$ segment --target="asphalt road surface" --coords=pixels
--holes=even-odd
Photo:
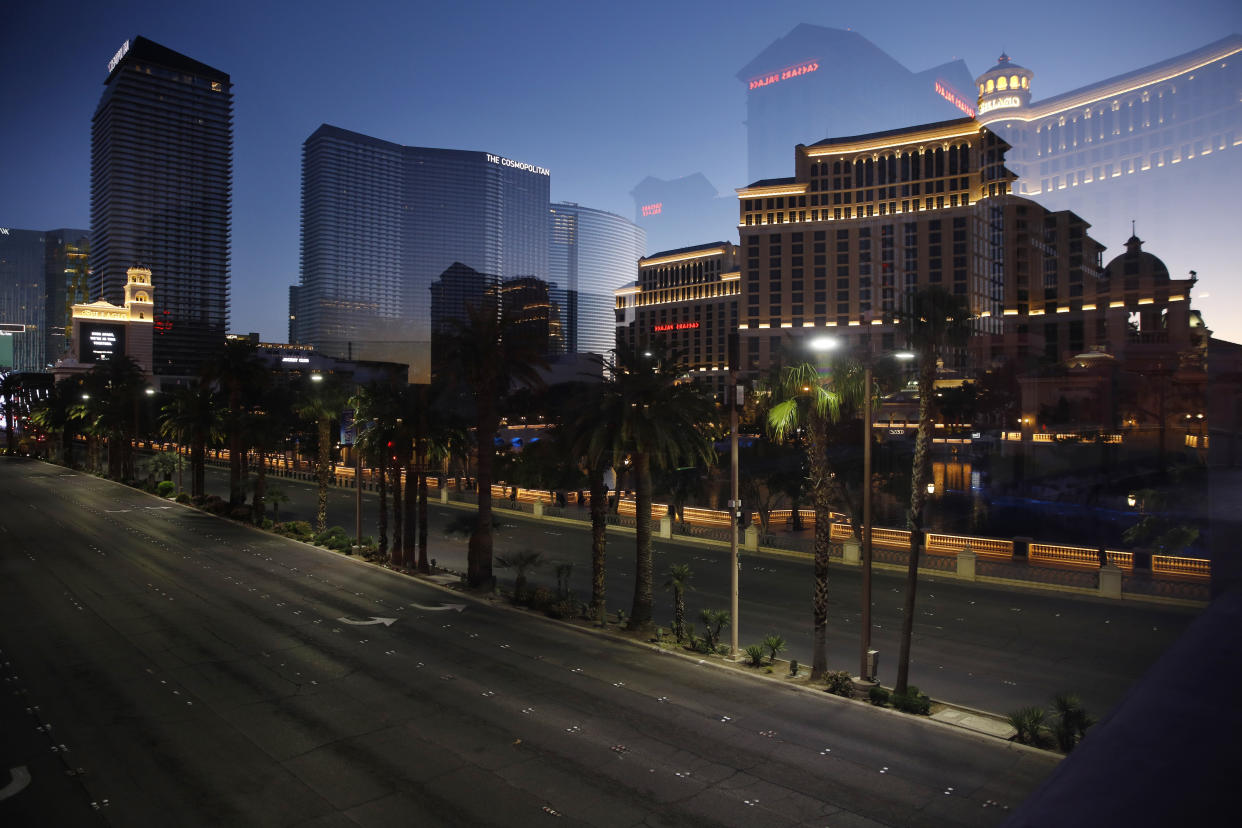
[[[29,776],[26,786],[0,778],[0,823],[6,825],[749,825],[995,825],[1051,771],[1056,759],[1020,747],[815,692],[791,690],[690,659],[657,653],[475,601],[458,607],[453,595],[390,572],[202,514],[108,482],[33,461],[0,461],[0,688],[0,764]]]
[[[1113,707],[1193,620],[1194,612],[1183,608],[964,583],[948,578],[920,577],[910,681],[932,697],[1004,715],[1026,705],[1048,705],[1055,692],[1074,692],[1097,719]],[[811,569],[809,560],[742,553],[739,645],[745,647],[774,632],[788,640],[787,656],[809,664],[811,652]],[[693,574],[687,601],[689,620],[697,623],[701,608],[729,608],[728,548],[656,540],[655,545],[656,622],[671,628],[672,595],[662,588],[670,564],[688,562]],[[572,587],[582,601],[590,597],[590,540],[587,525],[544,522],[503,513],[495,544],[497,554],[527,547],[544,552],[547,560],[573,562]],[[832,669],[859,670],[861,579],[859,569],[834,564],[830,574],[829,664]],[[895,681],[905,574],[877,570],[873,579],[873,648],[879,649],[879,680],[890,687]],[[613,531],[608,544],[608,608],[629,612],[632,603],[634,532]],[[466,541],[443,534],[448,520],[463,513],[463,507],[441,507],[434,499],[429,510],[429,553],[440,565],[464,572],[466,564]],[[291,500],[281,507],[281,518],[314,520],[315,485],[292,479],[272,480]],[[329,491],[329,525],[340,525],[353,535],[355,502],[354,491],[334,488]],[[378,496],[365,491],[363,534],[376,534]],[[227,468],[208,468],[208,491],[227,497]],[[549,564],[527,576],[532,585],[556,586],[555,568]],[[513,572],[495,570],[502,583],[511,583]]]

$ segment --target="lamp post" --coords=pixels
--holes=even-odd
[[[869,343],[864,358],[864,438],[862,562],[861,630],[860,641],[860,678],[873,680],[874,676],[870,675],[869,653],[871,648],[871,607],[873,550],[872,539],[872,448],[873,414],[872,405],[873,355]],[[903,351],[891,354],[898,360],[906,361],[914,359],[913,353]]]

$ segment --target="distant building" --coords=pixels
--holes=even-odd
[[[857,32],[802,23],[764,49],[735,75],[744,86],[747,98],[746,125],[750,181],[780,175],[789,168],[792,147],[831,135],[854,135],[885,130],[913,123],[923,123],[976,114],[973,78],[963,61],[957,59],[920,72],[911,71]]]
[[[75,304],[72,308],[71,349],[54,367],[53,372],[58,380],[66,376],[83,373],[116,356],[125,355],[134,359],[148,377],[152,376],[154,364],[153,335],[156,312],[155,295],[151,270],[144,268],[129,268],[121,306],[104,300]]]
[[[646,253],[646,233],[642,228],[618,215],[568,202],[551,204],[549,255],[549,280],[563,295],[564,352],[606,354],[615,345],[614,291],[634,280],[639,260]]]
[[[0,369],[22,372],[43,371],[46,367],[46,245],[44,232],[0,227],[0,325]]]
[[[45,276],[46,294],[46,362],[51,365],[68,350],[71,344],[73,305],[89,301],[90,251],[89,230],[58,229],[46,232]]]
[[[504,281],[500,287],[501,311],[510,321],[511,326],[506,336],[506,343],[510,338],[524,343],[535,352],[546,357],[566,354],[566,327],[564,319],[565,292],[552,283],[531,277],[519,277]]]
[[[647,176],[630,191],[635,204],[634,222],[646,233],[646,245],[642,254],[648,249],[661,250],[672,249],[682,245],[687,238],[725,236],[732,235],[736,219],[735,205],[730,195],[722,195],[702,173],[697,172],[677,179],[668,180]]]
[[[729,370],[728,338],[738,327],[738,304],[741,288],[738,246],[718,240],[711,243],[662,252],[640,259],[636,283],[616,291],[617,342],[637,349],[657,341],[662,342],[677,359],[679,367],[693,380],[704,383],[716,393],[723,393]]]
[[[140,36],[124,43],[108,64],[105,89],[91,123],[91,297],[114,303],[122,301],[129,269],[139,264],[158,273],[161,284],[153,358],[156,374],[195,375],[205,359],[224,342],[229,306],[230,219],[232,171],[232,93],[229,75]]]
[[[442,277],[459,265],[496,286],[505,279],[548,276],[549,171],[542,167],[483,152],[403,146],[324,124],[304,143],[302,177],[301,277],[298,291],[291,293],[291,338],[324,353],[409,364],[411,381],[429,382],[432,358],[433,303],[441,310],[441,321],[460,316],[470,296],[451,293],[462,280]],[[440,281],[439,294],[433,298],[432,284]]]

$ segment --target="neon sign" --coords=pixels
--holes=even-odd
[[[976,116],[976,110],[949,84],[945,81],[937,80],[934,85],[935,91],[965,114],[972,117]]]
[[[699,328],[700,322],[686,322],[659,324],[653,326],[652,330],[657,333],[675,330],[690,330]]]
[[[488,153],[486,153],[487,160],[491,163],[509,167],[547,176],[550,176],[550,172],[547,168],[530,164],[525,162],[521,162]]]
[[[657,202],[655,203],[647,204],[641,206],[641,212],[644,217],[647,216],[657,215],[662,213],[662,202]]]
[[[1006,96],[987,101],[981,103],[979,107],[979,115],[995,109],[1021,107],[1021,99],[1017,96]]]
[[[753,78],[749,82],[748,87],[750,91],[785,80],[818,71],[819,65],[817,61],[806,61],[775,72]]]
[[[130,47],[130,41],[126,40],[110,60],[108,64],[108,73],[111,74],[119,63],[127,53]]]

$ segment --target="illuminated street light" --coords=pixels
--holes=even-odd
[[[839,339],[829,336],[819,336],[810,339],[808,344],[811,349],[818,352],[823,352],[836,349],[839,345]]]
[[[316,382],[321,382],[323,379],[323,375],[318,373],[312,373],[309,377],[311,381]]]

